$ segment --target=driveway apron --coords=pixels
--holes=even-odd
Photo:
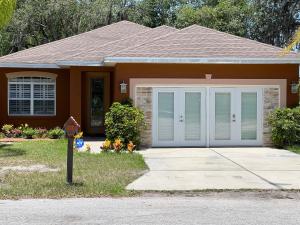
[[[145,159],[150,171],[127,186],[127,190],[138,190],[177,191],[204,190],[217,189],[221,190],[232,189],[300,189],[300,156],[288,151],[269,148],[172,148],[155,148],[140,152]]]

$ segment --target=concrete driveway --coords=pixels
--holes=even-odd
[[[288,151],[269,148],[200,148],[196,149],[188,148],[174,148],[170,149],[162,148],[157,148],[140,152],[144,157],[150,169],[150,171],[132,183],[128,185],[127,189],[132,190],[194,190],[217,189],[300,189],[300,155],[295,154]]]

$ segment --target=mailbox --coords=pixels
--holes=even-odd
[[[64,125],[64,129],[66,133],[66,136],[70,138],[73,138],[79,131],[80,126],[75,120],[72,116],[66,121],[66,123]]]

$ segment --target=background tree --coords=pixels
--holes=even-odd
[[[294,17],[296,13],[300,10],[300,0],[292,0],[294,1],[286,0],[253,0],[253,15],[249,24],[249,37],[258,41],[282,47],[286,45],[289,41],[297,28],[298,24]]]
[[[129,19],[132,21],[143,24],[144,25],[150,27],[155,27],[163,25],[171,25],[175,23],[176,17],[177,9],[183,4],[187,2],[183,0],[144,0],[142,1],[137,1],[134,6],[135,7],[132,7],[129,15]]]
[[[177,27],[182,28],[195,24],[212,28],[226,32],[282,47],[286,46],[299,25],[297,20],[293,16],[300,11],[300,0],[184,0],[18,0],[16,4],[16,8],[14,16],[7,26],[0,30],[0,55],[3,55],[64,38],[126,19],[150,27],[156,27],[164,24]],[[12,8],[8,10],[4,10],[4,13],[0,12],[0,20],[6,22],[9,17],[9,12]],[[2,10],[10,3],[15,2],[15,0],[0,0],[0,10]]]
[[[217,1],[206,1],[207,3],[200,7],[196,7],[196,8],[192,5],[185,5],[179,9],[177,16],[176,25],[179,29],[193,24],[197,24],[203,26],[211,28],[241,36],[247,36],[247,31],[248,19],[251,13],[250,6],[246,0],[221,0]]]

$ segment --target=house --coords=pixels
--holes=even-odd
[[[150,28],[127,21],[122,21],[102,28],[5,56],[0,58],[0,125],[26,123],[36,127],[49,127],[62,126],[71,114],[81,126],[83,131],[90,135],[104,134],[104,115],[113,101],[121,101],[130,97],[134,100],[135,105],[141,108],[145,114],[147,126],[143,133],[143,144],[149,146],[270,146],[270,128],[267,122],[268,114],[277,107],[292,107],[298,105],[299,97],[296,89],[298,82],[300,57],[293,53],[282,56],[282,49],[247,39],[195,25],[180,30],[166,26]]]

